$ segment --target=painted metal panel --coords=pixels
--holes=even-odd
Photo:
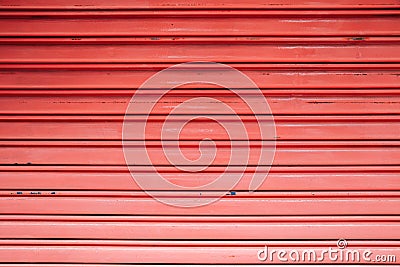
[[[277,255],[281,249],[307,255],[313,251],[319,254],[329,248],[352,253],[372,252],[370,259],[350,260],[326,258],[294,261],[294,263],[347,264],[395,264],[400,262],[400,50],[400,2],[396,0],[360,0],[320,1],[276,0],[265,2],[257,0],[226,1],[192,0],[109,1],[101,0],[2,0],[0,7],[0,266],[171,266],[227,264],[286,264]],[[198,157],[200,140],[211,136],[219,152],[210,167],[199,173],[186,172],[174,167],[163,153],[163,146],[173,145],[175,139],[161,143],[161,128],[166,117],[178,105],[194,97],[213,97],[206,111],[195,105],[170,119],[177,125],[190,120],[192,114],[213,115],[221,123],[234,121],[232,115],[219,111],[218,101],[234,106],[245,127],[252,152],[249,163],[238,162],[226,172],[229,179],[244,170],[242,179],[216,203],[194,208],[182,208],[163,204],[146,194],[133,180],[125,161],[122,144],[124,115],[133,95],[144,81],[159,71],[179,63],[198,60],[225,63],[243,72],[255,82],[270,105],[276,126],[276,155],[266,180],[255,193],[247,191],[258,164],[257,157],[260,149],[258,123],[268,123],[269,118],[256,120],[248,106],[230,91],[208,84],[185,85],[164,96],[161,101],[150,102],[157,90],[149,90],[135,105],[156,104],[148,119],[147,148],[154,167],[140,161],[135,171],[147,175],[153,167],[169,181],[182,186],[193,187],[209,183],[226,171],[232,142],[238,145],[238,152],[245,151],[247,138],[230,141],[224,129],[204,118],[190,121],[179,136],[182,151],[190,158]],[[215,191],[175,190],[159,185],[152,194],[177,200],[185,199],[213,198],[226,188],[215,187]],[[255,103],[262,101],[253,91],[239,86],[238,91]],[[259,258],[266,246],[276,254],[264,261]],[[140,110],[129,118],[139,125],[145,120]],[[130,149],[141,150],[140,139],[133,138],[129,143]],[[214,145],[207,142],[202,148],[202,153],[212,153]]]

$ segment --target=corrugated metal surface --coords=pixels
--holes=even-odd
[[[1,0],[0,5],[0,152],[0,266],[120,266],[126,264],[266,264],[257,258],[258,251],[265,247],[305,250],[335,247],[338,239],[347,239],[349,249],[372,249],[374,254],[395,255],[400,262],[400,8],[399,0],[290,1],[286,0],[263,1],[157,0],[152,1],[58,0]],[[195,208],[179,208],[159,203],[140,190],[131,177],[125,163],[121,140],[124,114],[133,93],[150,76],[173,64],[196,60],[226,63],[240,70],[254,80],[268,100],[275,118],[277,145],[276,156],[267,181],[255,192],[248,192],[248,185],[257,162],[253,157],[243,177],[230,194],[213,204]],[[169,180],[182,185],[212,182],[214,174],[223,172],[229,153],[225,132],[217,125],[198,120],[191,123],[181,135],[182,145],[190,157],[196,157],[198,141],[207,128],[220,151],[211,168],[195,175],[177,170],[162,156],[154,157],[157,168]],[[203,90],[188,87],[170,94],[156,106],[150,120],[151,155],[163,155],[158,141],[163,120],[174,106],[192,97],[205,96],[234,104],[241,119],[246,122],[251,145],[257,146],[257,121],[248,114],[248,107],[222,89]],[[157,194],[175,196],[176,192],[166,192],[161,185]],[[187,191],[184,197],[198,197],[199,191]],[[188,114],[172,118],[177,121],[189,119]],[[147,173],[149,166],[140,166],[137,171]],[[229,116],[218,114],[220,121],[230,120]],[[212,106],[204,114],[219,112]],[[213,196],[214,192],[202,192],[205,197]],[[285,263],[276,259],[271,263]]]

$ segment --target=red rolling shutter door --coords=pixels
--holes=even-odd
[[[396,0],[374,1],[300,1],[276,0],[268,3],[260,1],[191,1],[19,0],[2,0],[0,4],[0,84],[1,88],[0,119],[1,164],[0,169],[0,262],[5,266],[47,266],[94,266],[108,266],[114,264],[265,264],[256,255],[265,245],[277,249],[322,249],[336,246],[337,239],[345,239],[351,249],[371,249],[375,254],[396,256],[400,262],[400,193],[400,98],[399,94],[400,74],[400,2]],[[256,166],[251,166],[231,193],[215,203],[203,207],[182,209],[157,202],[140,190],[131,177],[125,164],[121,141],[124,113],[135,90],[151,75],[172,65],[190,61],[209,61],[225,63],[245,73],[258,85],[269,102],[276,124],[277,145],[275,159],[267,180],[256,192],[248,192],[246,181]],[[230,97],[223,89],[197,90],[186,88],[167,98],[165,103],[156,107],[159,114],[169,113],[171,103],[180,103],[187,96],[213,96],[229,103]],[[159,157],[159,171],[176,181],[207,180],[210,173],[221,171],[220,160],[199,175],[180,172]],[[191,128],[182,135],[183,146],[196,147],[195,137],[200,134],[201,126]],[[223,134],[216,125],[210,126],[217,144],[225,142]],[[157,116],[152,116],[153,129],[161,127]],[[158,135],[148,136],[156,142]],[[333,263],[326,258],[321,263]],[[284,263],[275,258],[274,263]],[[244,107],[241,115],[247,115]]]

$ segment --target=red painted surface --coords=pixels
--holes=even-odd
[[[103,0],[2,0],[0,4],[0,259],[1,266],[125,266],[129,264],[207,264],[252,264],[283,263],[277,260],[261,262],[256,253],[266,245],[272,249],[322,250],[336,246],[337,239],[347,239],[349,249],[371,249],[375,254],[396,256],[397,265],[400,261],[400,10],[400,2],[396,0],[360,0],[322,1],[276,0],[266,2],[255,0],[228,1],[194,0],[107,1]],[[222,200],[207,206],[185,209],[162,204],[145,194],[133,180],[125,163],[122,146],[122,128],[125,111],[135,90],[150,76],[171,65],[194,60],[222,62],[241,70],[257,84],[268,101],[275,119],[277,148],[274,162],[266,180],[256,192],[247,191],[258,160],[253,154],[240,182]],[[214,163],[203,172],[195,174],[181,171],[171,166],[162,153],[160,141],[162,123],[173,107],[193,97],[212,97],[233,106],[246,127],[253,150],[259,149],[257,121],[250,114],[249,108],[234,95],[220,88],[198,84],[185,86],[166,95],[155,107],[148,123],[148,150],[157,170],[171,182],[184,186],[196,186],[209,183],[224,171],[230,152],[226,133],[219,125],[202,120],[191,121],[180,134],[182,150],[190,157],[198,156],[198,141],[210,134],[219,149]],[[209,109],[201,112],[195,105],[188,113],[171,118],[176,123],[189,119],[191,114],[215,114],[220,122],[233,121],[231,116],[220,113],[217,104],[208,103]],[[166,191],[161,185],[154,194],[177,198],[213,198],[216,192]],[[255,103],[260,100],[249,90],[239,89]],[[138,173],[149,173],[149,166],[137,166]],[[131,117],[138,123],[144,121],[141,113]],[[138,140],[131,140],[131,149],[139,149]],[[230,171],[233,175],[241,170],[241,162]],[[153,91],[143,97],[141,105],[148,102]],[[206,144],[204,152],[211,151],[211,146]],[[333,263],[326,258],[319,263]]]

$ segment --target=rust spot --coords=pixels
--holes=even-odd
[[[306,103],[317,104],[332,104],[335,102],[325,101],[309,101]]]
[[[361,41],[365,40],[365,37],[353,37],[351,38],[350,39],[350,40],[355,41]]]

